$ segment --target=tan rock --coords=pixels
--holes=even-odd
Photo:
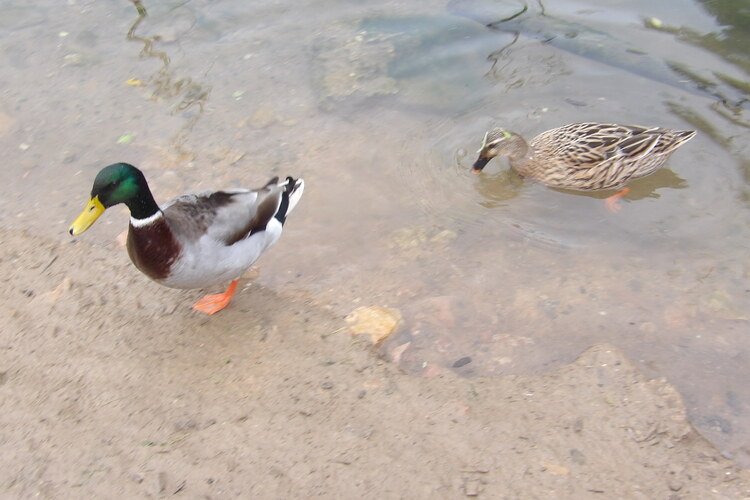
[[[378,345],[395,331],[401,320],[401,315],[398,310],[379,306],[365,306],[357,308],[348,315],[345,319],[349,325],[350,332],[354,335],[369,335],[373,345]]]

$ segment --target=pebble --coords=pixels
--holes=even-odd
[[[684,484],[682,481],[674,479],[673,479],[669,481],[668,486],[670,490],[675,492],[679,491],[683,488]]]
[[[586,462],[586,458],[584,454],[580,451],[576,449],[571,449],[569,453],[570,453],[571,458],[572,462],[576,464],[577,465],[584,465]]]
[[[174,427],[175,425],[175,430],[180,431],[185,431],[192,430],[198,427],[198,425],[196,421],[190,418],[185,419],[181,419],[175,422]]]
[[[83,55],[79,53],[72,53],[64,56],[63,61],[63,67],[70,66],[83,66],[85,63],[85,59]]]
[[[474,497],[479,495],[480,488],[480,484],[478,480],[474,479],[470,479],[465,481],[464,489],[465,495],[470,497]]]
[[[0,136],[4,135],[16,129],[16,120],[10,116],[1,112],[0,113]]]
[[[400,361],[404,353],[411,345],[411,340],[396,347],[391,350],[391,359],[394,364],[398,364]]]
[[[278,121],[278,117],[276,115],[273,111],[267,108],[261,108],[256,111],[250,116],[248,120],[248,124],[252,127],[257,129],[261,129],[266,128]]]
[[[459,368],[471,363],[472,359],[468,356],[459,359],[453,363],[452,367],[455,368]]]
[[[401,313],[396,309],[387,308],[380,306],[365,306],[354,309],[345,319],[349,326],[351,333],[355,335],[369,335],[373,345],[379,345],[395,331],[401,320]]]
[[[166,472],[162,471],[161,471],[157,474],[156,483],[156,487],[157,491],[160,495],[162,493],[166,490],[167,482],[167,476]]]
[[[430,238],[430,242],[434,244],[441,245],[447,245],[451,243],[457,239],[457,234],[453,231],[447,229],[439,232]]]

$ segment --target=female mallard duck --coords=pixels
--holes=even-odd
[[[275,177],[262,188],[254,190],[237,189],[182,195],[160,207],[156,204],[142,171],[133,166],[125,163],[116,163],[103,168],[95,178],[89,203],[70,228],[69,233],[75,236],[87,230],[107,208],[120,203],[126,204],[131,214],[127,243],[128,254],[137,268],[157,283],[174,288],[202,288],[233,280],[224,293],[206,296],[193,306],[197,311],[212,315],[227,306],[235,291],[239,278],[263,252],[279,239],[286,218],[300,199],[304,188],[303,180],[289,177],[280,183]]]
[[[479,173],[493,157],[504,155],[508,156],[511,167],[523,177],[529,177],[551,187],[587,191],[622,188],[628,181],[647,176],[661,167],[675,150],[695,135],[696,131],[679,131],[653,127],[592,123],[573,123],[541,133],[528,143],[518,134],[499,128],[495,128],[486,133],[476,161],[473,166],[473,173]],[[608,209],[616,212],[619,208],[616,200],[628,193],[629,187],[606,199]]]

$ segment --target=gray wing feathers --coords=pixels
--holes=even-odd
[[[262,230],[279,208],[284,187],[270,181],[265,187],[257,190],[230,190],[181,196],[166,205],[162,209],[173,232],[178,239],[196,241],[206,235],[226,245],[230,245],[250,235],[253,231]]]

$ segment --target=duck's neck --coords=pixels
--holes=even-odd
[[[512,142],[509,143],[507,153],[508,158],[511,165],[517,172],[523,176],[527,176],[528,175],[526,166],[533,157],[533,151],[523,137],[515,133],[512,133]]]
[[[145,221],[154,219],[161,215],[161,211],[145,181],[141,185],[137,196],[125,203],[127,205],[131,213],[131,218],[137,221]]]
[[[527,143],[521,135],[515,133],[511,133],[511,137],[508,141],[507,150],[507,155],[511,161],[521,161],[526,158],[526,157],[529,152],[529,148]]]

